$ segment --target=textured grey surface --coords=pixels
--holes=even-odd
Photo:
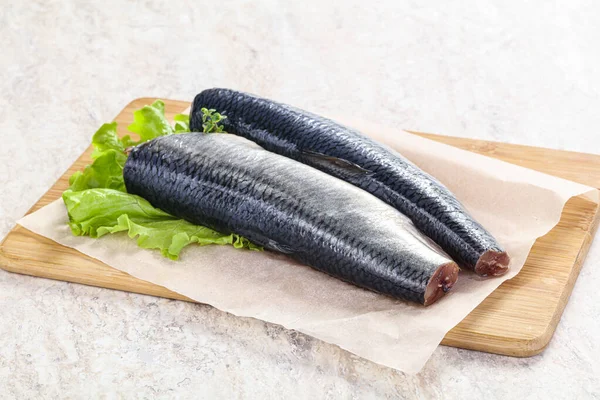
[[[145,95],[186,100],[205,87],[226,86],[255,92],[316,111],[373,117],[383,124],[422,131],[600,153],[597,131],[600,121],[600,47],[599,3],[593,1],[469,2],[385,2],[367,7],[364,2],[221,2],[173,2],[167,7],[158,2],[0,1],[0,238],[4,235],[89,144],[90,136],[100,124],[113,118],[131,99]],[[541,356],[521,360],[440,346],[419,376],[407,376],[363,360],[317,340],[255,320],[236,318],[209,307],[16,275],[0,271],[0,398],[95,398],[106,392],[112,397],[326,398],[599,398],[600,377],[600,309],[596,287],[600,277],[600,245],[595,241],[551,345]]]

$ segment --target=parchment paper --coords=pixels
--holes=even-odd
[[[274,253],[237,250],[229,246],[191,246],[182,252],[181,261],[174,262],[162,257],[159,252],[139,249],[133,241],[121,233],[96,240],[85,237],[74,237],[67,226],[67,214],[61,199],[18,221],[22,226],[66,246],[72,247],[113,267],[191,298],[236,315],[257,318],[299,331],[333,344],[372,361],[409,373],[418,372],[447,333],[504,281],[513,277],[520,271],[534,242],[558,223],[564,205],[570,197],[582,194],[597,202],[599,193],[592,188],[445,145],[401,131],[345,121],[353,126],[395,149],[448,186],[470,211],[500,242],[512,256],[511,269],[507,276],[482,281],[471,274],[461,272],[458,283],[449,295],[428,308],[399,301],[355,287]]]

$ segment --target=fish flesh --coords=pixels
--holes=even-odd
[[[277,153],[309,165],[358,186],[394,207],[412,220],[415,226],[433,240],[463,268],[474,271],[481,276],[498,276],[507,272],[510,258],[494,237],[468,213],[466,209],[445,186],[392,149],[334,121],[288,105],[233,90],[216,88],[204,90],[195,97],[190,114],[190,127],[192,131],[202,130],[202,108],[214,109],[227,117],[222,121],[225,131],[250,139],[269,151]]]
[[[435,243],[418,231],[407,217],[372,195],[350,184],[311,167],[265,150],[249,140],[230,134],[187,133],[161,137],[135,147],[131,151],[124,168],[124,180],[128,192],[143,197],[156,207],[195,224],[204,225],[224,233],[237,233],[268,249],[283,253],[303,263],[350,283],[397,298],[429,305],[444,295],[456,283],[459,267]]]

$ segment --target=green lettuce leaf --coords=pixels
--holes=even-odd
[[[93,238],[98,238],[105,235],[125,231],[131,239],[137,238],[137,243],[140,247],[148,249],[159,249],[165,257],[176,260],[184,247],[193,243],[201,245],[215,244],[226,245],[254,250],[260,250],[260,248],[241,236],[234,234],[223,234],[206,227],[192,224],[182,219],[177,218],[154,207],[146,200],[138,196],[111,189],[89,189],[77,192],[68,190],[63,193],[63,200],[67,208],[70,221],[69,225],[74,235],[87,235]]]
[[[189,115],[185,114],[178,114],[174,116],[175,126],[175,133],[179,133],[190,132],[190,128]]]
[[[111,123],[103,124],[93,137],[92,142],[94,149],[92,156],[93,161],[91,165],[86,166],[84,170],[76,172],[71,176],[69,181],[70,185],[69,189],[75,191],[79,191],[92,188],[108,188],[126,192],[123,177],[123,168],[127,159],[126,148],[133,144],[129,136],[120,139],[117,134],[117,123]]]
[[[75,172],[69,179],[70,186],[69,189],[75,191],[80,191],[95,188],[105,188],[117,190],[124,192],[126,191],[123,176],[123,169],[126,159],[126,155],[111,149],[97,154],[95,159],[91,165],[86,166],[84,170]]]
[[[128,135],[122,138],[119,138],[117,132],[117,123],[104,123],[101,127],[94,135],[92,139],[92,143],[94,147],[94,151],[91,158],[94,159],[107,150],[113,150],[125,154],[126,149],[131,146],[136,144]]]
[[[184,247],[194,243],[201,245],[214,244],[226,245],[253,250],[263,249],[237,234],[223,234],[206,227],[192,224],[154,207],[143,198],[126,192],[123,176],[123,170],[127,157],[127,148],[161,136],[189,132],[189,116],[181,114],[175,116],[175,128],[171,126],[164,113],[164,103],[159,100],[134,112],[134,123],[127,128],[141,137],[137,143],[128,136],[119,139],[116,122],[105,124],[94,134],[92,141],[93,146],[92,163],[71,176],[69,181],[70,187],[64,192],[62,197],[67,209],[71,231],[76,236],[86,235],[96,239],[107,234],[126,232],[130,238],[137,238],[137,243],[140,247],[150,249],[159,249],[165,257],[176,260]]]
[[[139,135],[140,137],[140,143],[162,136],[173,134],[175,131],[165,116],[164,108],[164,104],[161,100],[157,100],[151,105],[145,106],[141,109],[134,112],[134,122],[128,126],[128,130]]]

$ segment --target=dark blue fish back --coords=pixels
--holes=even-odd
[[[224,126],[226,131],[250,139],[266,149],[312,166],[354,184],[391,205],[409,217],[418,228],[435,242],[463,267],[473,270],[483,253],[489,250],[503,251],[494,237],[472,218],[462,205],[446,187],[393,150],[376,142],[357,131],[339,124],[331,120],[290,106],[229,89],[207,89],[194,98],[191,115],[191,129],[195,131],[202,130],[201,108],[215,109],[226,116]]]

